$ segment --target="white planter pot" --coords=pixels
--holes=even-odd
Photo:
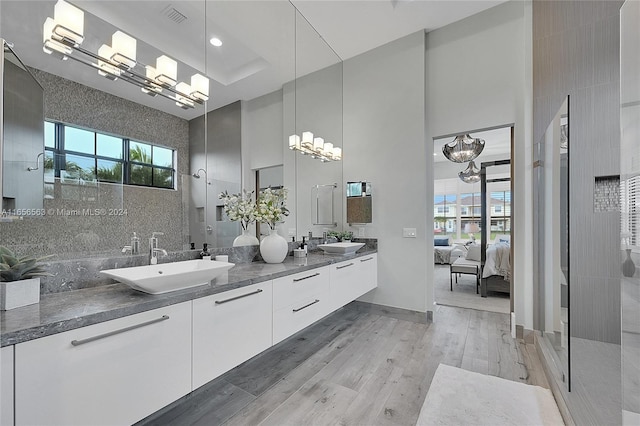
[[[10,282],[0,282],[0,310],[8,310],[33,304],[39,303],[40,297],[40,278],[33,278],[29,279]]]
[[[288,251],[288,244],[285,238],[279,235],[276,230],[271,230],[269,235],[263,239],[260,245],[260,252],[263,259],[266,263],[281,263],[286,258]]]
[[[243,230],[243,233],[234,239],[233,243],[233,247],[246,246],[251,246],[260,245],[260,241],[253,235],[247,230]]]

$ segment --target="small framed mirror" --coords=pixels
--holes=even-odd
[[[364,224],[372,222],[372,191],[370,182],[362,181],[355,181],[353,182],[347,182],[347,222],[350,224]]]

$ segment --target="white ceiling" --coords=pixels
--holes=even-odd
[[[211,110],[238,100],[252,99],[276,90],[294,78],[333,64],[422,29],[433,30],[499,4],[505,0],[440,1],[418,0],[295,0],[291,3],[283,0],[235,0],[231,1],[191,0],[69,0],[85,11],[85,40],[83,47],[96,51],[101,43],[110,44],[110,36],[117,28],[138,39],[138,61],[152,65],[158,55],[165,54],[179,61],[178,79],[186,82],[196,72],[204,73],[211,79],[210,96],[206,109]],[[201,115],[204,109],[182,110],[166,99],[149,97],[133,86],[121,81],[112,82],[98,76],[95,70],[71,61],[60,61],[42,52],[42,25],[47,16],[53,16],[54,0],[0,0],[0,36],[13,43],[18,54],[26,64],[142,104],[188,119]],[[173,8],[187,18],[181,23],[174,22],[165,15]],[[221,38],[224,43],[219,49],[207,43],[213,35]],[[304,16],[296,16],[293,4]]]

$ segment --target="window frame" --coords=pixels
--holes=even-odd
[[[93,160],[93,175],[96,182],[108,183],[162,189],[177,190],[176,178],[177,172],[176,161],[177,157],[175,148],[132,139],[99,131],[49,120],[44,122],[54,124],[54,147],[46,146],[44,152],[50,152],[53,156],[54,174],[55,178],[61,178],[61,171],[66,169],[67,155],[75,156]],[[73,128],[93,133],[93,154],[65,149],[65,128]],[[106,156],[97,154],[99,134],[121,140],[121,158]],[[115,181],[99,178],[98,171],[98,165],[100,161],[108,161],[121,164],[121,181]],[[131,160],[130,155],[130,149],[131,142],[148,145],[151,151],[151,158],[149,163]],[[137,166],[151,167],[151,184],[132,182],[131,173],[131,166]],[[171,151],[171,166],[153,165],[153,152],[155,147]],[[170,172],[171,178],[171,186],[162,186],[154,182],[155,170],[162,170]]]

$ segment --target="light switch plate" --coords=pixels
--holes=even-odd
[[[288,231],[288,236],[290,237],[294,237],[296,234],[296,228],[289,228]]]
[[[360,227],[358,231],[358,236],[361,237],[365,237],[365,229],[364,227]]]
[[[416,228],[403,228],[403,238],[416,238]]]

